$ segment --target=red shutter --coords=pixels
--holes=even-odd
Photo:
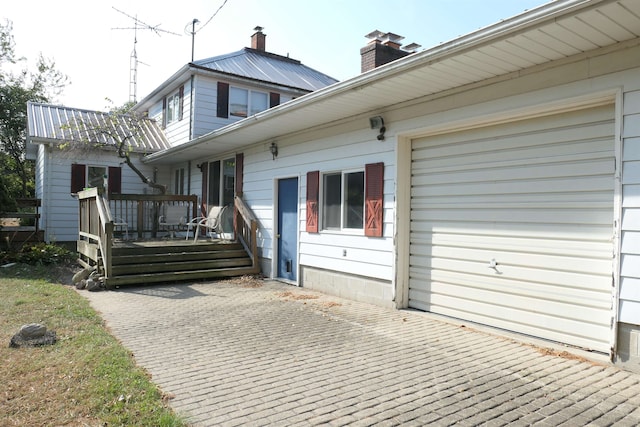
[[[166,97],[164,98],[163,98],[162,117],[162,126],[163,130],[166,126],[167,124],[167,101]]]
[[[306,212],[306,231],[310,233],[318,233],[319,229],[318,224],[318,212],[319,190],[319,171],[307,172],[307,189]]]
[[[278,93],[271,92],[270,95],[270,108],[276,106],[280,104],[280,94]]]
[[[108,194],[121,194],[121,167],[109,167],[108,174]]]
[[[242,198],[243,192],[243,153],[237,153],[235,161],[235,195]]]
[[[86,166],[83,164],[71,164],[71,193],[76,193],[83,190],[85,186],[86,170]]]
[[[382,237],[383,233],[383,197],[384,175],[384,163],[366,164],[365,171],[365,235],[372,237]]]
[[[221,82],[217,82],[217,117],[228,118],[229,114],[228,115],[229,105],[229,84]]]
[[[182,120],[183,119],[184,101],[184,85],[182,85],[179,90],[179,111],[178,120]]]
[[[206,217],[208,215],[207,210],[207,204],[208,182],[208,162],[204,162],[201,164],[202,178],[202,184],[201,205],[200,210],[202,216]]]

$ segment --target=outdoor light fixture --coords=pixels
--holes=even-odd
[[[386,132],[386,128],[384,125],[384,121],[382,117],[380,116],[374,116],[369,118],[370,125],[371,129],[379,129],[379,133],[377,137],[378,141],[383,141],[385,138],[384,133]]]
[[[269,148],[271,155],[272,153],[273,161],[278,155],[278,147],[276,143],[277,142],[272,142]]]

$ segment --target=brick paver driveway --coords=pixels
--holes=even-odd
[[[138,363],[150,372],[155,383],[174,397],[170,405],[198,426],[229,425],[441,425],[508,425],[640,425],[640,376],[604,364],[546,354],[538,349],[506,338],[437,320],[423,313],[390,310],[331,297],[278,283],[243,281],[149,286],[94,293],[81,291],[102,314],[113,333],[133,352]]]

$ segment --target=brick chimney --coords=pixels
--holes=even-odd
[[[369,71],[387,63],[391,62],[415,52],[415,51],[400,50],[401,45],[400,41],[405,38],[393,33],[383,33],[377,30],[370,33],[365,36],[370,40],[368,44],[360,50],[361,58],[361,73]],[[409,46],[413,49],[420,47],[419,45],[413,43]]]
[[[258,26],[254,28],[255,33],[251,37],[251,48],[257,50],[261,51],[265,51],[265,43],[266,35],[261,31],[265,28]]]

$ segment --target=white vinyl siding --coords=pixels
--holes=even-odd
[[[120,166],[120,159],[111,152],[105,151],[95,151],[84,153],[74,153],[73,158],[68,152],[55,150],[48,164],[49,169],[47,173],[49,178],[44,184],[44,196],[47,204],[46,215],[43,219],[42,227],[45,232],[45,241],[52,242],[76,241],[78,237],[78,200],[70,194],[71,180],[71,164],[75,162],[85,164],[111,166]],[[122,165],[121,187],[122,193],[135,194],[142,194],[149,189],[132,170],[125,165]],[[142,164],[136,155],[132,155],[132,160],[141,171],[149,176],[153,175],[154,166]],[[159,182],[169,182],[168,174],[161,170],[159,174]]]
[[[259,251],[262,258],[272,260],[274,256],[273,220],[273,203],[275,179],[298,176],[299,180],[299,257],[299,265],[388,281],[384,293],[385,301],[391,301],[393,273],[393,237],[394,233],[393,216],[393,196],[395,167],[392,144],[378,144],[375,135],[368,129],[303,142],[279,140],[279,156],[273,161],[267,144],[244,151],[244,197],[258,219],[260,225],[258,239]],[[318,169],[321,173],[339,170],[352,171],[364,168],[365,164],[385,161],[384,204],[384,236],[380,238],[370,238],[348,231],[323,231],[319,233],[306,233],[306,173]],[[268,269],[264,274],[271,274]]]
[[[429,137],[412,141],[412,156],[409,288],[409,306],[466,320],[605,352],[609,352],[612,295],[614,214],[615,133],[613,105]]]

